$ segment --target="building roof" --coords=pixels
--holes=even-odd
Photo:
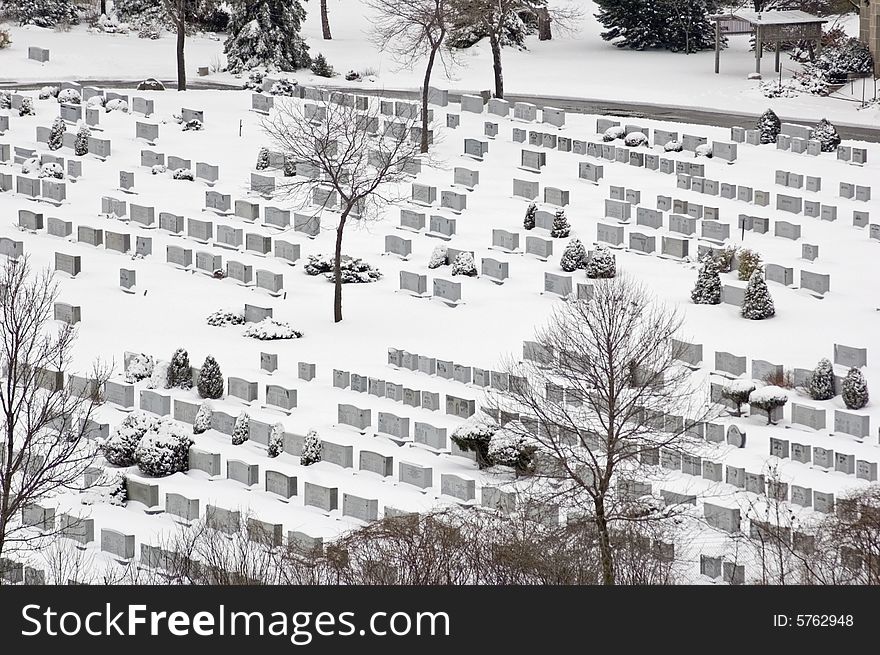
[[[754,26],[763,25],[786,25],[829,22],[827,20],[800,10],[771,11],[757,12],[751,11],[737,10],[727,14],[715,15],[711,17],[714,20],[733,19],[740,19],[749,23]]]

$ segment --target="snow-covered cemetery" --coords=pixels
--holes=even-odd
[[[247,0],[0,0],[0,584],[417,584],[866,585],[880,582],[880,287],[880,103],[874,62],[880,58],[880,2],[864,0]]]

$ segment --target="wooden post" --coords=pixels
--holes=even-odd
[[[775,71],[778,73],[780,70],[780,60],[781,42],[776,40],[775,45]]]
[[[715,73],[718,74],[720,73],[720,63],[721,41],[721,32],[720,19],[715,19]]]
[[[761,28],[758,24],[755,27],[755,49],[756,65],[755,72],[760,74],[761,70],[761,60]]]

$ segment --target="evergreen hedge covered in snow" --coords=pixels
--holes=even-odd
[[[155,363],[154,358],[150,355],[141,353],[133,355],[128,364],[125,370],[125,380],[129,383],[133,383],[143,379],[151,378],[153,372]]]
[[[848,409],[855,410],[864,408],[868,404],[869,398],[867,383],[860,369],[853,367],[848,372],[842,383],[841,394],[845,405]]]
[[[353,283],[370,283],[379,280],[382,276],[380,271],[361,259],[343,255],[341,265],[342,284]],[[308,262],[304,267],[304,271],[307,275],[314,276],[322,274],[330,281],[334,281],[334,273],[335,257],[324,255],[317,254],[308,256]]]
[[[156,429],[159,423],[159,418],[152,414],[139,410],[135,410],[128,414],[116,427],[104,444],[103,449],[104,458],[111,464],[117,466],[130,466],[136,463],[135,452],[140,441],[146,433]]]
[[[461,276],[476,277],[478,273],[474,259],[473,254],[467,251],[463,251],[457,255],[452,264],[451,274],[454,276]]]
[[[135,457],[139,471],[152,476],[167,476],[179,472],[184,472],[188,470],[188,452],[193,443],[192,438],[184,432],[184,428],[179,423],[172,421],[162,421],[155,430],[148,431],[140,441],[135,452]]]
[[[287,323],[270,318],[266,318],[261,321],[256,323],[250,323],[243,332],[243,336],[262,340],[293,339],[302,337],[302,333],[296,330]]]
[[[569,241],[560,259],[560,267],[567,272],[572,272],[586,267],[587,257],[587,252],[582,242],[578,238],[574,238]]]
[[[237,310],[232,310],[220,309],[209,315],[206,319],[207,324],[211,326],[222,327],[229,325],[240,325],[244,323],[244,315],[243,311]]]

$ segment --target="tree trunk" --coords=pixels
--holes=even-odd
[[[186,34],[185,33],[186,26],[185,21],[185,16],[182,14],[178,16],[177,27],[177,67],[178,91],[186,91],[187,87],[185,63],[185,55],[184,51]]]
[[[103,16],[107,14],[107,9],[106,0],[101,0],[100,3],[100,12]]]
[[[327,0],[321,0],[320,4],[320,8],[323,40],[332,40],[329,22],[327,7]]]
[[[342,282],[341,267],[342,247],[344,228],[348,214],[354,205],[353,199],[348,204],[342,214],[338,225],[335,246],[334,273],[334,322],[338,323],[343,320],[342,311]]]
[[[610,542],[609,530],[605,513],[603,500],[600,498],[595,501],[595,509],[596,513],[595,522],[599,536],[599,546],[602,571],[602,580],[604,585],[615,585],[616,583],[614,568],[613,555]]]
[[[538,37],[540,41],[552,40],[551,23],[551,18],[548,10],[545,6],[537,10],[537,15]]]
[[[501,46],[499,38],[494,34],[490,34],[490,42],[492,51],[495,85],[495,97],[503,100],[504,94],[501,56]]]
[[[421,127],[422,131],[421,135],[420,152],[427,153],[429,149],[428,134],[428,106],[429,86],[436,55],[438,49],[441,43],[438,42],[431,50],[427,64],[424,79],[422,91],[422,106]]]

